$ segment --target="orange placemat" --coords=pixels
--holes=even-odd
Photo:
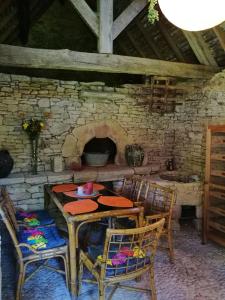
[[[93,183],[93,190],[99,191],[105,189],[105,186],[101,184],[95,183]]]
[[[63,192],[75,190],[77,187],[78,186],[72,183],[68,183],[70,184],[63,184],[55,185],[52,189],[53,192]]]
[[[68,191],[63,193],[65,194],[65,195],[70,197],[77,198],[91,198],[98,197],[100,194],[99,195],[98,191],[94,191],[93,193],[89,195],[85,194],[78,194],[77,191]]]
[[[127,207],[125,208],[133,207],[133,202],[130,200],[124,197],[118,196],[100,196],[97,201],[101,204],[114,207]]]
[[[94,201],[89,199],[84,199],[82,200],[81,200],[70,202],[64,205],[63,208],[65,212],[68,212],[73,215],[85,213],[89,212],[94,211],[98,208],[98,204]]]

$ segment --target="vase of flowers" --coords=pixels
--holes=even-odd
[[[28,135],[29,139],[31,143],[31,164],[32,174],[37,174],[38,164],[38,147],[39,137],[41,132],[44,127],[44,121],[32,118],[28,120],[23,120],[22,124],[22,128]]]

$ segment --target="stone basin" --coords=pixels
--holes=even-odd
[[[169,181],[174,181],[184,183],[189,183],[199,181],[197,175],[188,175],[180,173],[163,173],[159,175],[161,179]]]
[[[169,171],[158,174],[152,175],[150,177],[150,181],[157,183],[164,186],[167,186],[175,190],[176,198],[173,214],[173,218],[178,220],[181,216],[181,209],[182,205],[196,206],[196,217],[201,219],[202,215],[202,203],[203,187],[203,183],[197,175],[188,175],[184,173],[176,171]]]

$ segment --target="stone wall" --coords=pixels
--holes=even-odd
[[[200,82],[196,85],[196,89],[192,89],[181,98],[176,100],[176,108],[174,118],[173,128],[175,132],[174,155],[177,167],[188,173],[201,175],[204,176],[205,158],[205,149],[206,129],[209,124],[225,124],[225,70],[215,76],[208,82],[204,83]]]
[[[129,140],[142,146],[145,150],[148,163],[158,163],[163,167],[167,158],[172,156],[174,141],[174,130],[172,127],[173,113],[168,113],[163,115],[158,112],[151,112],[149,103],[146,101],[147,95],[141,95],[140,86],[129,85],[125,85],[121,87],[108,87],[103,82],[81,83],[74,81],[65,81],[4,74],[0,74],[0,148],[6,148],[10,151],[15,163],[13,172],[26,172],[30,170],[30,143],[27,134],[21,130],[21,114],[27,119],[32,117],[42,119],[46,117],[45,122],[46,125],[40,136],[39,146],[39,154],[38,171],[47,171],[51,169],[51,158],[55,155],[62,155],[62,147],[68,134],[73,132],[73,130],[93,122],[107,121],[116,122],[121,126],[126,133]]]

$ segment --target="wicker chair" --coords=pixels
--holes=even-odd
[[[99,300],[105,300],[105,290],[107,286],[114,285],[115,287],[110,295],[110,298],[117,287],[127,288],[132,290],[141,291],[146,291],[151,292],[152,299],[156,300],[156,292],[154,280],[154,258],[158,242],[165,220],[161,219],[160,221],[150,225],[133,229],[107,229],[105,243],[101,253],[95,253],[95,255],[84,253],[81,249],[80,254],[79,286],[79,291],[80,291],[83,274],[83,266],[85,265],[95,278],[98,283],[99,289]],[[150,272],[150,290],[139,289],[132,286],[119,285],[123,281],[138,278],[146,272]]]
[[[164,235],[167,239],[168,243],[169,255],[172,262],[174,259],[173,241],[172,232],[172,216],[173,208],[175,201],[175,191],[168,187],[165,187],[155,183],[149,182],[149,186],[146,190],[145,199],[145,220],[147,221],[147,225],[153,223],[162,218],[165,218],[165,224],[162,231],[162,238]]]
[[[46,260],[57,257],[62,258],[64,265],[65,269],[66,283],[68,288],[68,251],[66,241],[59,236],[55,226],[43,227],[38,227],[38,230],[43,232],[48,241],[46,249],[35,250],[30,244],[26,243],[27,239],[26,231],[19,229],[18,225],[8,208],[8,203],[4,200],[1,199],[0,206],[0,215],[10,235],[16,250],[17,258],[19,265],[19,276],[17,284],[16,300],[21,299],[21,294],[23,285],[25,281],[26,267],[33,262],[41,260]],[[52,268],[45,263],[38,268],[45,267]],[[62,270],[53,269],[56,271],[62,273]]]
[[[10,197],[8,192],[6,188],[2,186],[1,191],[2,199],[4,199],[7,203],[7,207],[10,214],[13,219],[15,218],[18,223],[22,226],[23,225],[28,226],[28,224],[24,223],[23,219],[25,218],[21,216],[21,214],[23,211],[16,210],[16,209],[11,198]],[[29,214],[30,213],[36,215],[39,222],[39,226],[43,226],[50,225],[54,224],[54,219],[50,217],[49,213],[45,210],[38,210],[36,211],[32,211],[27,214]]]
[[[143,184],[142,177],[138,175],[135,175],[131,176],[125,177],[123,183],[121,191],[121,195],[122,195],[136,202],[139,197],[142,189]]]

